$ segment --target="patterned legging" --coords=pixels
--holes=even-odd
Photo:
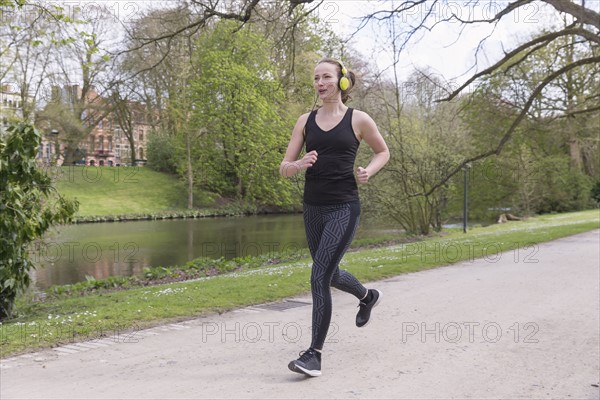
[[[311,287],[313,303],[312,316],[312,348],[322,349],[331,320],[332,310],[331,286],[353,295],[361,300],[367,293],[367,289],[349,272],[339,269],[339,263],[352,241],[360,216],[360,204],[356,202],[335,205],[319,206],[304,204],[304,220],[307,239],[313,262],[311,277]]]

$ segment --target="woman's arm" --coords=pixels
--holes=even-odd
[[[280,165],[279,172],[284,177],[290,177],[301,171],[311,167],[317,160],[317,151],[312,151],[306,154],[302,159],[298,160],[298,157],[304,144],[304,130],[309,114],[307,113],[299,117],[293,131],[283,160]]]
[[[369,178],[375,175],[388,161],[390,157],[389,150],[373,119],[366,113],[358,110],[355,110],[353,114],[354,116],[353,121],[354,129],[365,142],[370,146],[374,153],[374,155],[371,161],[366,168],[358,167],[357,172],[357,179],[359,183],[367,183]]]

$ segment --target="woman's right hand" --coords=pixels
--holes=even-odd
[[[285,161],[281,163],[280,170],[280,174],[285,177],[290,177],[296,174],[313,166],[317,159],[317,152],[313,150],[313,151],[306,153],[302,159],[295,161]]]
[[[317,160],[318,153],[317,155],[316,149],[305,154],[303,158],[299,161],[299,165],[300,169],[304,170],[309,168],[313,166]]]

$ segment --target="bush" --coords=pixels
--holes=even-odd
[[[6,135],[0,138],[0,321],[13,315],[15,298],[30,285],[29,271],[35,266],[29,258],[28,247],[30,243],[39,238],[53,225],[70,221],[78,207],[77,202],[67,200],[60,196],[52,186],[50,177],[41,170],[36,161],[36,157],[41,143],[41,136],[31,125],[21,124],[9,127]]]
[[[591,191],[591,198],[598,206],[600,203],[600,180],[598,180],[592,188]]]
[[[590,178],[581,172],[573,170],[569,167],[569,159],[566,157],[549,157],[541,163],[542,167],[539,171],[536,192],[540,194],[535,212],[542,214],[547,213],[576,211],[587,209],[590,204],[590,198],[592,186]]]
[[[177,173],[176,161],[173,156],[175,153],[173,147],[172,139],[167,134],[158,132],[152,135],[149,135],[147,149],[147,162],[146,166],[151,169],[160,172],[175,174]]]

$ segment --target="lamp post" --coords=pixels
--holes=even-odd
[[[59,131],[55,129],[50,130],[50,134],[53,139],[55,147],[55,160],[54,164],[57,166],[58,166],[58,159],[60,154],[60,150],[58,140]]]
[[[464,175],[464,182],[463,205],[463,232],[467,234],[468,212],[468,172],[471,167],[472,166],[468,163],[463,167]]]

